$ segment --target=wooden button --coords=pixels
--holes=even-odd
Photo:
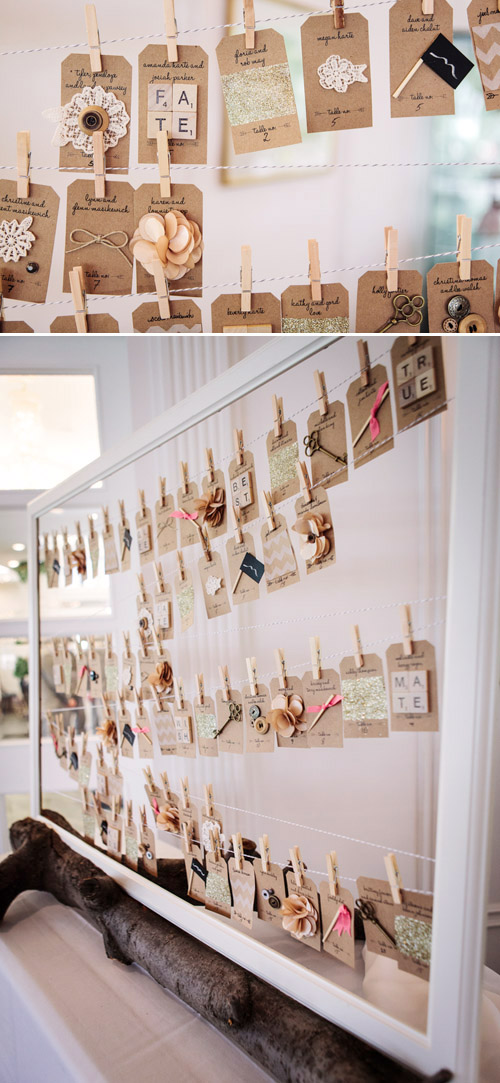
[[[487,329],[486,321],[482,316],[472,313],[460,321],[458,329],[459,333],[484,333]]]
[[[93,106],[83,109],[78,118],[78,124],[81,130],[88,134],[92,134],[99,131],[106,131],[109,125],[109,118],[108,114],[103,108],[96,106]]]
[[[255,729],[258,733],[263,735],[267,733],[269,729],[269,724],[265,717],[261,716],[255,721],[254,725]]]

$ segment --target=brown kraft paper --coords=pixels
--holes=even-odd
[[[486,3],[482,0],[472,0],[467,9],[468,20],[478,69],[481,79],[486,111],[500,109],[500,73],[498,65],[498,58],[500,54],[500,13],[494,0]]]
[[[226,578],[221,556],[214,550],[211,554],[211,559],[207,560],[204,553],[198,562],[198,566],[203,592],[206,611],[208,619],[212,619],[222,615],[228,614],[231,610],[228,594]]]
[[[226,552],[229,571],[229,581],[231,589],[231,598],[234,605],[258,600],[260,595],[259,584],[244,572],[240,575],[240,567],[246,552],[255,556],[255,547],[252,535],[248,533],[243,533],[243,543],[238,542],[235,538],[229,539],[226,544]]]
[[[343,747],[342,703],[335,704],[327,708],[317,722],[313,725],[315,719],[325,704],[335,696],[341,696],[340,677],[334,669],[321,670],[321,676],[319,680],[314,679],[312,671],[307,671],[302,678],[303,696],[306,712],[305,716],[308,722],[307,739],[308,748]],[[316,707],[315,711],[309,711],[308,707]]]
[[[258,682],[257,687],[258,691],[256,695],[253,694],[249,685],[244,686],[242,693],[246,723],[246,753],[274,752],[275,747],[275,732],[269,724],[266,732],[262,733],[258,731],[258,724],[261,720],[265,720],[271,708],[270,693],[266,686]],[[250,709],[253,705],[260,709],[260,716],[254,720],[250,715]]]
[[[281,515],[275,514],[276,527],[272,530],[266,525],[262,526],[261,535],[263,550],[263,558],[265,566],[264,577],[268,594],[298,582],[300,578],[294,551],[290,538],[285,518]]]
[[[470,303],[470,311],[467,321],[473,315],[481,316],[485,324],[483,333],[495,331],[495,324],[493,306],[493,267],[485,260],[472,260],[471,265],[471,279],[460,281],[458,261],[435,265],[427,274],[428,311],[429,331],[442,333],[444,321],[449,318],[447,307],[448,301],[456,295],[465,297]]]
[[[396,315],[393,300],[400,294],[406,295],[410,298],[422,295],[423,283],[421,274],[416,271],[398,271],[398,290],[389,292],[387,288],[387,271],[370,271],[362,275],[358,282],[356,309],[356,332],[361,333],[381,333],[386,326]],[[420,324],[399,318],[395,323],[388,327],[384,333],[398,334],[404,331],[419,333]]]
[[[301,895],[308,899],[317,911],[317,928],[314,936],[310,936],[300,939],[300,943],[321,952],[321,923],[319,898],[317,889],[313,881],[305,877],[302,885],[298,885],[292,870],[286,870],[285,874],[287,890],[288,895],[294,894]],[[291,934],[293,939],[299,939]]]
[[[376,417],[381,430],[373,441],[372,438],[369,423],[360,438],[359,434],[369,417],[380,387],[387,382],[387,371],[384,365],[375,365],[370,372],[370,384],[363,388],[360,377],[349,386],[347,393],[347,400],[353,445],[353,456],[355,469],[390,450],[394,447],[392,414],[391,407],[391,395],[389,394],[379,408]]]
[[[90,334],[115,334],[119,333],[119,325],[116,319],[105,313],[97,313],[95,314],[87,314],[87,332]],[[50,326],[50,333],[55,334],[73,334],[77,333],[75,316],[62,316],[56,317]]]
[[[96,198],[91,177],[75,181],[68,186],[63,285],[63,292],[70,292],[69,271],[76,266],[82,266],[86,294],[101,294],[126,295],[131,293],[132,283],[132,258],[128,245],[134,231],[134,191],[131,185],[123,181],[106,181],[106,197]],[[104,236],[110,244],[93,241],[92,237]],[[124,248],[116,247],[126,241]]]
[[[441,32],[449,41],[453,41],[453,8],[444,0],[434,0],[434,10],[432,15],[423,15],[420,0],[396,0],[389,13],[391,118],[425,116],[454,115],[454,90],[425,64],[421,65],[396,100],[392,95],[418,60]]]
[[[341,29],[335,29],[333,14],[310,17],[301,27],[302,49],[308,132],[317,132],[372,127],[372,100],[369,47],[369,23],[363,15],[346,13],[344,18],[345,26]],[[348,85],[345,93],[321,86],[318,70],[333,55],[365,68],[361,73],[365,80],[357,80]]]
[[[320,899],[322,920],[323,938],[327,934],[330,924],[335,918],[340,906],[344,904],[349,911],[351,918],[351,935],[344,931],[339,935],[337,922],[322,945],[324,950],[338,960],[353,968],[355,964],[355,939],[354,932],[355,926],[354,899],[350,891],[340,887],[336,896],[331,893],[328,881],[322,881],[320,885]]]
[[[388,691],[392,731],[409,732],[436,732],[439,727],[435,648],[427,641],[413,641],[413,650],[411,655],[405,655],[402,643],[391,645],[386,652],[386,658],[388,674]],[[416,674],[412,682],[411,675]]]
[[[393,901],[389,882],[365,877],[360,877],[357,881],[357,890],[359,899],[372,904],[374,908],[376,918],[394,940],[395,937],[394,919],[397,911]],[[396,947],[392,944],[379,927],[370,920],[363,920],[367,950],[399,961],[400,954]]]
[[[193,184],[171,184],[171,197],[161,198],[159,184],[142,184],[135,192],[134,203],[135,227],[143,215],[154,213],[164,215],[176,209],[198,225],[203,237],[203,193]],[[201,296],[203,261],[203,256],[192,270],[188,271],[179,281],[169,281],[169,289],[175,292],[176,297],[185,296]],[[155,292],[154,277],[145,270],[140,262],[136,261],[137,294]]]
[[[134,333],[202,333],[202,317],[200,308],[193,302],[169,297],[170,318],[162,318],[159,313],[157,302],[145,302],[135,309],[132,315]]]
[[[255,471],[255,466],[253,453],[245,449],[242,455],[242,462],[240,463],[235,459],[231,461],[228,469],[229,481],[228,503],[230,500],[235,508],[239,508],[242,527],[259,516],[258,499],[258,492]],[[246,495],[249,491],[250,498]]]
[[[307,501],[302,496],[295,502],[295,513],[297,517],[297,523],[303,517],[307,518],[312,515],[322,516],[324,524],[328,524],[328,529],[321,532],[321,537],[327,539],[330,545],[328,552],[317,559],[305,559],[306,575],[308,575],[336,563],[335,541],[329,502],[326,491],[318,486],[312,490],[313,501]],[[297,533],[297,541],[300,547],[307,540],[307,536]]]
[[[340,283],[330,284],[321,283],[322,301],[313,301],[308,290],[300,286],[289,286],[281,296],[281,333],[349,333],[349,293]]]
[[[416,345],[410,345],[407,338],[400,336],[395,341],[391,351],[393,379],[395,391],[397,426],[400,431],[447,408],[442,339],[419,336]]]
[[[138,159],[140,163],[157,163],[157,147],[156,138],[148,137],[148,115],[149,87],[155,88],[162,84],[171,86],[175,83],[186,84],[190,92],[195,88],[196,102],[196,139],[180,139],[168,138],[172,164],[187,164],[206,163],[207,159],[208,74],[208,57],[205,51],[199,46],[178,45],[178,62],[168,62],[166,45],[149,45],[139,54],[139,126]],[[169,121],[162,123],[162,129],[168,131]]]
[[[244,729],[242,699],[241,693],[232,689],[230,701],[225,699],[222,690],[218,689],[216,693],[216,708],[218,723],[219,735],[218,739],[220,752],[242,754],[244,750]],[[229,721],[231,703],[242,709],[240,718]]]
[[[64,105],[85,87],[102,87],[107,93],[112,92],[119,101],[123,102],[128,116],[131,117],[131,98],[132,66],[123,57],[102,55],[103,73],[91,73],[89,54],[72,54],[66,57],[61,66],[61,104]],[[70,142],[59,149],[59,168],[75,171],[92,168],[92,156],[75,147]],[[119,169],[126,173],[129,164],[130,124],[129,120],[126,134],[119,139],[115,147],[107,148],[105,155],[105,164],[107,169]]]
[[[279,333],[281,329],[281,309],[279,299],[270,293],[252,294],[251,303],[251,312],[241,312],[241,294],[220,295],[213,303],[211,308],[213,333]]]
[[[346,657],[341,660],[340,667],[343,700],[342,707],[345,738],[381,738],[388,737],[387,695],[385,688],[381,658],[374,654],[363,655],[364,665],[359,670],[356,666],[354,657]],[[358,687],[360,682],[369,681],[368,687]]]
[[[59,206],[59,197],[53,189],[47,186],[30,183],[30,197],[18,197],[16,181],[2,180],[0,187],[0,220],[10,222],[15,219],[20,226],[25,218],[33,218],[26,228],[35,237],[27,254],[16,262],[12,260],[6,262],[0,258],[0,287],[4,300],[11,299],[21,300],[42,304],[46,299]],[[9,332],[13,333],[14,322],[0,321],[3,333]],[[25,268],[32,264],[38,264],[38,271],[29,274]]]
[[[227,36],[219,44],[216,49],[230,129],[236,154],[272,149],[301,142],[301,135],[283,36],[273,29],[266,29],[255,32],[255,49],[247,49],[245,45],[245,35]],[[267,80],[273,80],[273,84],[268,86],[263,103],[260,93],[267,84]]]
[[[273,702],[278,694],[281,694],[289,697],[295,694],[299,696],[304,700],[304,694],[301,680],[297,677],[293,677],[287,676],[287,682],[285,688],[278,677],[272,678],[270,687],[271,701]],[[288,738],[276,733],[278,748],[307,748],[308,744],[307,737],[307,733],[302,731],[295,731],[294,735]],[[304,706],[304,711],[300,719],[304,723],[307,718]]]
[[[347,451],[347,444],[344,403],[336,401],[328,404],[327,414],[322,415],[318,409],[310,415],[307,422],[308,437],[316,433],[319,450],[315,451],[308,458],[313,485],[322,485],[324,490],[348,480]],[[345,466],[339,460],[344,459]]]
[[[256,896],[257,912],[259,919],[269,922],[282,929],[282,916],[279,911],[286,895],[284,875],[282,868],[274,863],[270,863],[268,871],[264,872],[260,860],[255,860],[254,867],[256,886]],[[275,899],[274,905],[270,903],[270,897]],[[267,897],[262,896],[265,890]]]

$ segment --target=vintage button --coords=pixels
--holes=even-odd
[[[453,318],[460,320],[468,315],[470,311],[470,303],[468,299],[460,295],[457,295],[450,298],[447,305],[448,314]]]
[[[259,706],[254,704],[250,707],[249,712],[250,718],[254,721],[261,716],[261,712]]]
[[[35,262],[31,262],[27,264],[26,269],[27,273],[32,274],[37,273],[39,269],[39,264]]]
[[[273,894],[269,899],[269,904],[272,908],[276,909],[280,908],[281,904],[280,900],[277,896]]]
[[[150,860],[154,859],[153,858],[153,854],[151,850],[146,850],[145,855],[146,858]]]
[[[89,674],[91,681],[97,682],[99,678],[97,672],[93,670],[89,670]]]
[[[460,321],[458,329],[459,333],[484,333],[487,329],[486,320],[480,315],[471,313]]]
[[[269,729],[269,724],[266,718],[261,717],[255,721],[255,729],[258,733],[263,735],[267,733]]]
[[[262,889],[262,893],[261,891],[262,896],[265,900],[269,900],[271,896],[275,895],[274,894],[274,890],[271,888],[269,889]]]
[[[83,132],[92,134],[100,131],[104,132],[109,127],[109,117],[106,111],[100,107],[96,106],[91,106],[83,110],[78,117],[78,125]]]
[[[458,322],[455,318],[447,317],[442,324],[442,330],[448,333],[454,333],[458,332]]]

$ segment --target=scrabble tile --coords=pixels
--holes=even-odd
[[[414,378],[410,382],[403,385],[398,388],[398,398],[399,404],[403,407],[408,406],[411,402],[416,401],[416,384]]]
[[[172,117],[172,138],[176,139],[191,140],[196,140],[196,127],[197,117],[196,113],[180,112],[174,110]]]
[[[185,83],[173,83],[173,103],[172,107],[174,112],[193,113],[197,113],[197,86]]]
[[[169,136],[172,132],[172,113],[168,110],[163,111],[147,111],[147,138],[155,138],[158,132],[166,131]]]
[[[427,345],[417,354],[414,357],[414,375],[416,376],[422,372],[434,368],[433,359],[433,349],[432,345]]]
[[[139,527],[137,533],[138,550],[140,554],[148,552],[151,550],[151,530],[149,524],[144,525]]]
[[[232,499],[234,507],[246,507],[250,505],[254,502],[252,479],[252,475],[250,471],[242,473],[238,478],[234,478],[231,483],[231,487]]]
[[[434,369],[431,369],[416,376],[415,384],[416,386],[416,396],[417,400],[423,398],[436,390],[436,385]]]
[[[409,358],[411,359],[400,361],[396,368],[396,381],[398,387],[410,380],[415,376],[415,365],[414,358]]]
[[[426,692],[428,687],[427,676],[427,670],[415,670],[407,674],[409,679],[408,686],[408,690],[413,693]]]
[[[398,692],[403,693],[409,691],[409,674],[407,671],[399,672],[401,671],[391,672],[391,686],[394,693]]]
[[[166,600],[161,602],[157,606],[156,613],[158,625],[162,628],[169,628],[171,623],[170,618],[170,601]]]
[[[188,714],[183,716],[175,716],[174,721],[176,733],[176,739],[178,743],[185,744],[189,744],[193,742],[192,729],[192,723],[191,718]]]
[[[410,704],[409,709],[410,713],[428,713],[428,696],[426,691],[421,693],[411,693],[408,697]]]
[[[172,112],[173,88],[171,83],[150,83],[148,86],[148,111],[157,112],[167,110]]]
[[[393,692],[392,697],[392,703],[393,713],[398,714],[405,714],[410,712],[410,704],[411,696],[407,693],[397,693]]]
[[[121,850],[120,829],[108,825],[107,839],[108,845],[108,849],[116,853],[117,853]]]

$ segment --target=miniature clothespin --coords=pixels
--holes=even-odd
[[[30,143],[30,131],[19,131],[17,134],[16,144],[17,154],[17,181],[16,194],[18,198],[29,198],[30,171],[31,158]]]
[[[84,281],[83,270],[81,266],[77,266],[72,268],[69,272],[69,278],[70,286],[75,313],[75,320],[77,333],[88,333],[87,318],[87,303],[86,292],[84,286]]]
[[[106,719],[111,720],[112,716],[108,699],[106,692],[101,694],[101,699],[103,706],[104,712]]]
[[[210,483],[213,483],[215,478],[215,469],[212,448],[206,448],[205,453],[206,463],[208,476]]]
[[[243,868],[244,857],[242,837],[241,832],[231,835],[234,854],[234,858],[237,869],[241,871]]]
[[[164,0],[164,14],[166,27],[167,49],[168,62],[178,62],[177,36],[177,25],[174,6],[174,0]]]
[[[251,694],[257,697],[258,693],[257,671],[256,666],[256,657],[246,657],[246,664]]]
[[[422,0],[422,14],[430,16],[434,16],[434,0]]]
[[[234,529],[236,540],[239,544],[243,544],[243,535],[241,527],[241,511],[239,507],[237,508],[231,503],[231,512],[233,521]],[[233,588],[233,594],[235,589]]]
[[[407,605],[400,605],[399,610],[401,623],[404,652],[405,656],[411,656],[413,653],[413,631],[410,607]]]
[[[168,131],[158,131],[156,135],[157,149],[157,157],[159,169],[160,185],[160,196],[162,199],[171,198],[171,158],[169,146]]]
[[[274,395],[272,396],[273,412],[273,417],[274,435],[277,437],[281,437],[282,433],[283,417],[283,401],[282,397],[278,397]]]
[[[147,766],[148,767],[141,769],[143,770],[143,774],[145,778],[147,786],[151,789],[152,793],[154,794],[157,788],[156,788],[153,777],[151,767]]]
[[[216,862],[219,862],[221,857],[220,850],[220,833],[218,824],[215,824],[213,828],[209,831],[211,848],[215,858]]]
[[[336,899],[339,894],[340,887],[338,875],[338,871],[337,856],[335,850],[326,855],[326,862],[328,875],[330,895],[331,893]]]
[[[402,894],[403,888],[401,876],[395,855],[392,853],[384,857],[384,862],[393,900],[396,905],[402,904]]]
[[[282,683],[282,687],[286,689],[287,687],[287,676],[286,663],[283,649],[277,648],[274,650],[275,662],[279,677]]]
[[[143,703],[143,695],[141,689],[134,688],[134,694],[136,702],[138,715],[142,718],[146,715],[145,714]]]
[[[255,19],[254,0],[243,0],[245,36],[245,49],[255,49]]]
[[[140,510],[140,514],[141,518],[145,518],[147,513],[145,498],[145,491],[142,489],[138,489],[138,494]]]
[[[104,768],[104,758],[103,745],[100,741],[96,746],[96,751],[99,768]]]
[[[368,345],[365,340],[358,340],[357,346],[360,365],[360,379],[361,387],[365,387],[369,386],[371,378],[371,366]]]
[[[362,651],[362,647],[360,637],[358,625],[351,625],[351,636],[354,648],[354,654],[355,664],[357,668],[362,668],[364,664],[364,660]]]
[[[126,826],[131,828],[133,821],[133,807],[132,800],[127,800],[126,805]]]
[[[179,710],[184,710],[184,696],[183,681],[181,677],[174,677],[173,680],[174,691],[176,703]]]
[[[90,61],[90,65],[92,73],[101,73],[103,69],[100,46],[100,39],[97,20],[96,10],[94,4],[85,4],[85,21]]]
[[[178,567],[179,579],[182,583],[186,579],[184,560],[182,551],[177,551],[177,563]]]
[[[191,853],[191,839],[188,831],[188,827],[186,823],[182,823],[181,827],[181,831],[184,843],[185,848],[187,853]]]
[[[230,680],[228,672],[227,666],[219,666],[218,669],[222,688],[223,698],[224,700],[229,701],[231,698],[231,689]]]
[[[158,593],[165,593],[165,585],[162,566],[160,562],[154,562],[154,571],[157,585]]]
[[[308,242],[309,266],[309,279],[311,291],[311,298],[313,302],[321,302],[322,298],[321,277],[319,254],[319,246],[317,240],[309,239]]]
[[[241,311],[245,313],[250,313],[252,309],[251,300],[252,302],[252,268],[251,247],[246,245],[241,247],[241,264],[240,275],[241,297]]]
[[[106,657],[109,661],[112,656],[112,633],[107,633],[105,638],[106,642]]]
[[[331,0],[331,6],[333,10],[334,16],[334,23],[335,29],[343,29],[345,25],[344,0]]]
[[[262,491],[261,496],[264,506],[269,530],[272,531],[276,529],[276,522],[273,502],[270,493],[266,491]]]
[[[329,405],[328,396],[324,372],[315,369],[314,376],[314,380],[317,396],[320,416],[325,416],[328,412]]]
[[[125,650],[125,654],[128,659],[132,657],[131,653],[130,644],[130,632],[123,631],[123,635]]]
[[[183,495],[188,495],[189,489],[189,480],[188,463],[186,462],[180,461],[179,468],[180,466],[181,486]]]
[[[233,438],[236,457],[236,461],[238,465],[243,465],[244,459],[244,451],[243,430],[235,428],[233,430]]]
[[[200,706],[204,706],[204,681],[203,674],[201,673],[195,675],[197,690],[198,702]]]
[[[209,783],[204,785],[205,810],[205,814],[209,817],[213,817],[215,813],[214,803],[213,788],[211,783]]]
[[[161,637],[161,631],[160,626],[156,627],[153,622],[152,628],[153,636],[157,652],[160,659],[164,657],[164,653],[165,654]]]
[[[159,259],[153,259],[148,265],[148,269],[153,274],[160,318],[163,319],[170,319],[169,289],[168,283],[165,277],[164,269],[163,265]]]
[[[471,218],[461,214],[457,216],[457,258],[460,281],[466,281],[470,280],[471,274]]]
[[[169,784],[168,776],[166,770],[160,774],[160,778],[163,788],[165,796],[166,801],[172,801],[172,796]]]
[[[310,650],[313,676],[314,680],[321,680],[321,655],[320,640],[319,636],[314,636],[309,638]]]
[[[94,519],[92,514],[88,514],[89,535],[89,539],[94,540],[96,536],[95,525]]]
[[[202,545],[206,560],[209,562],[212,560],[212,556],[209,537],[207,528],[206,526],[199,528],[200,541]]]
[[[311,503],[313,498],[311,488],[311,482],[305,462],[298,460],[296,462],[296,470],[300,485],[301,492],[306,503]]]
[[[159,503],[161,507],[165,507],[166,503],[166,477],[159,476]]]
[[[146,602],[147,597],[145,584],[144,577],[142,573],[136,573],[138,582],[141,599],[142,602]]]
[[[270,871],[271,858],[270,851],[270,842],[267,834],[263,834],[263,836],[259,838],[259,846],[261,853],[261,864],[262,870],[265,874]]]
[[[186,810],[190,810],[190,800],[188,778],[187,776],[180,779],[181,795],[182,807]]]
[[[99,820],[101,819],[102,815],[102,808],[100,798],[97,793],[93,792],[92,795],[92,799],[96,815]]]
[[[292,848],[291,847],[289,852],[297,886],[303,886],[304,882],[304,867],[299,848],[300,847],[296,846]]]
[[[392,227],[385,227],[384,231],[385,239],[385,264],[387,279],[387,288],[388,292],[394,292],[398,290],[398,231]]]

